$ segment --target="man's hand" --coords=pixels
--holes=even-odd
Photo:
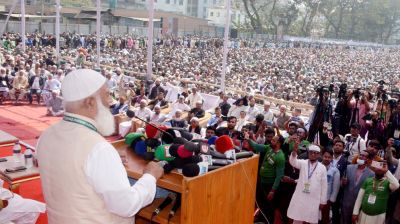
[[[157,180],[163,176],[164,172],[163,168],[157,163],[152,161],[148,163],[143,172],[145,174],[149,174],[155,177],[156,179]]]
[[[246,131],[244,134],[244,138],[245,140],[249,140],[250,136],[249,132]]]
[[[270,191],[267,197],[268,202],[269,201],[272,201],[274,196],[274,192],[272,191]]]
[[[358,222],[358,215],[352,215],[352,223],[354,224]]]

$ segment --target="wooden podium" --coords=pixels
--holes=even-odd
[[[157,186],[182,194],[182,202],[181,207],[173,218],[168,222],[168,214],[172,205],[170,205],[166,208],[157,216],[152,219],[153,223],[158,223],[165,224],[169,223],[174,224],[180,223],[185,224],[202,224],[206,223],[231,224],[248,224],[253,223],[253,216],[255,201],[258,161],[258,154],[250,158],[238,160],[238,162],[210,172],[201,176],[190,178],[185,177],[178,173],[174,172],[167,174],[157,182]],[[134,154],[122,140],[112,143],[119,153],[125,162],[125,166],[129,177],[136,179],[140,178],[147,162]],[[150,205],[142,209],[136,216],[136,224],[150,223],[151,214],[158,206],[162,201],[162,199],[157,199]]]

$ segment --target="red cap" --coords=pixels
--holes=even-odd
[[[182,146],[179,146],[177,152],[180,158],[188,158],[192,156],[193,156],[193,152],[190,151],[184,148],[184,145],[180,145]]]
[[[151,125],[153,125],[155,126],[164,131],[169,128],[163,125],[160,126],[156,124],[149,125],[150,124],[146,124],[145,130],[146,134],[147,137],[150,138],[154,138],[158,137],[157,134],[159,130],[156,128]]]
[[[229,150],[234,149],[234,145],[232,139],[227,135],[221,135],[215,142],[215,147],[218,152],[223,153],[224,153]]]

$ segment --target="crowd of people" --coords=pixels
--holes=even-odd
[[[227,135],[242,149],[256,152],[260,154],[256,199],[260,208],[256,220],[272,223],[359,223],[363,224],[382,223],[400,223],[399,163],[400,151],[400,105],[397,92],[400,86],[399,50],[393,49],[300,43],[296,42],[274,43],[255,40],[231,40],[228,63],[227,90],[222,92],[218,86],[221,69],[222,40],[217,38],[187,37],[156,39],[153,57],[153,73],[156,78],[153,84],[140,78],[146,71],[146,46],[144,38],[125,36],[102,37],[101,69],[94,66],[95,39],[93,35],[85,36],[67,33],[63,35],[65,42],[61,61],[54,55],[54,41],[42,41],[55,38],[50,35],[31,34],[28,38],[29,43],[25,54],[19,48],[20,36],[11,34],[3,36],[0,58],[0,102],[10,101],[18,106],[21,102],[45,104],[48,116],[60,116],[64,115],[63,100],[60,91],[64,78],[71,72],[79,68],[97,69],[105,78],[109,93],[110,111],[119,125],[118,133],[122,138],[131,132],[144,132],[144,120],[156,124],[185,129],[200,139],[208,139],[217,136]],[[315,110],[307,119],[302,114],[303,108],[277,105],[267,100],[260,100],[258,95],[313,105]],[[212,107],[209,101],[205,94],[214,95]],[[133,111],[136,117],[126,119],[126,115]],[[189,83],[197,81],[197,85]]]

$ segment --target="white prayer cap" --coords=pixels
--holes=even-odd
[[[98,91],[106,82],[106,78],[101,75],[100,73],[90,69],[77,69],[79,70],[74,70],[69,73],[63,80],[61,89],[64,101],[68,102],[77,101],[84,99],[92,95]]]
[[[310,145],[308,148],[309,151],[313,151],[320,152],[320,147],[319,147],[316,145]]]

